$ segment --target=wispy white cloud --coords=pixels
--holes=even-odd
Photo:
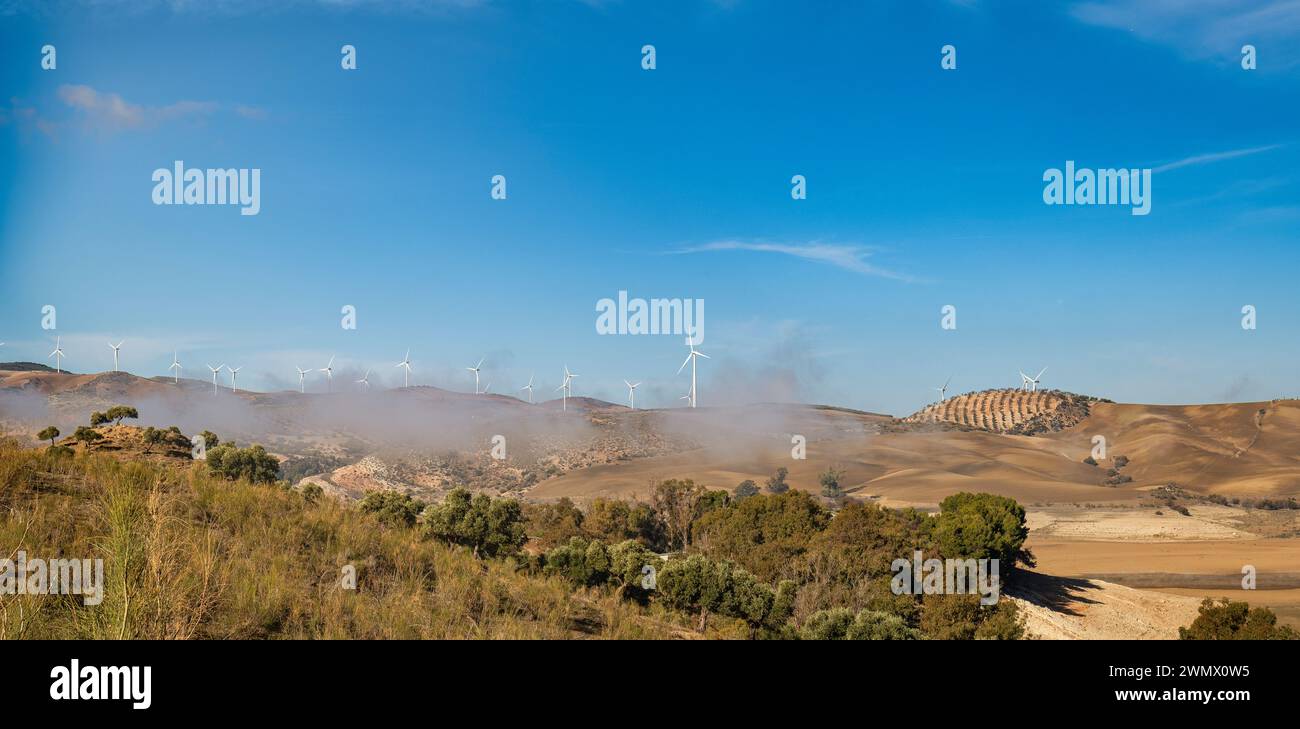
[[[104,130],[137,129],[151,127],[167,121],[210,116],[218,110],[220,105],[214,102],[184,100],[163,106],[147,106],[130,103],[117,94],[102,92],[86,85],[65,85],[58,87],[58,96],[65,105],[80,113],[87,124],[94,128]]]
[[[868,260],[875,251],[865,246],[828,244],[819,242],[795,244],[725,240],[681,249],[675,252],[684,254],[721,251],[754,251],[787,255],[809,261],[827,264],[852,272],[903,281],[914,281],[912,277],[874,265]]]
[[[1252,155],[1273,150],[1286,146],[1281,144],[1271,145],[1195,155],[1161,165],[1153,169],[1153,172],[1162,172],[1185,167],[1205,164]]]
[[[1129,32],[1145,40],[1169,46],[1192,58],[1239,57],[1241,45],[1249,43],[1259,46],[1261,57],[1260,70],[1288,66],[1300,61],[1300,0],[1090,0],[1072,5],[1070,12],[1073,17],[1087,24]]]
[[[226,111],[248,120],[260,120],[266,118],[267,112],[261,108],[245,104],[227,105],[212,101],[182,100],[162,105],[147,105],[130,102],[117,93],[102,91],[87,85],[64,84],[57,87],[56,96],[62,104],[62,114],[56,109],[42,109],[11,98],[8,107],[0,107],[0,125],[14,123],[25,129],[34,129],[54,139],[61,127],[78,128],[88,131],[107,133],[153,129],[165,123],[180,121],[201,121]]]

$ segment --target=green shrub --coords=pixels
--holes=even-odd
[[[381,523],[391,527],[413,527],[425,507],[424,503],[407,494],[392,490],[376,490],[368,492],[358,505],[362,512],[375,514]],[[316,485],[316,490],[320,492],[320,487]],[[307,490],[302,494],[307,498]]]
[[[1179,638],[1185,640],[1300,640],[1300,633],[1288,626],[1278,626],[1276,615],[1266,607],[1251,608],[1247,602],[1235,601],[1223,598],[1217,601],[1207,598],[1200,605],[1198,616],[1189,627],[1179,628]]]
[[[212,472],[229,480],[245,479],[251,483],[273,483],[279,479],[279,460],[271,455],[260,445],[256,445],[241,449],[227,442],[206,452],[206,464]]]
[[[920,631],[910,627],[901,617],[886,612],[863,610],[856,613],[846,608],[836,608],[817,612],[810,616],[800,631],[800,638],[806,640],[917,640],[922,637]]]

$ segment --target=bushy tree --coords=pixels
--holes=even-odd
[[[697,629],[702,632],[706,629],[709,616],[714,614],[737,618],[745,621],[755,633],[761,628],[773,629],[779,627],[777,621],[785,616],[773,609],[776,603],[776,592],[752,574],[728,561],[716,562],[700,555],[693,555],[684,559],[671,560],[659,570],[657,578],[657,591],[666,605],[671,608],[698,614],[699,618]]]
[[[961,492],[947,497],[941,503],[934,531],[936,547],[944,558],[975,559],[999,559],[1003,576],[1009,574],[1019,564],[1034,567],[1033,555],[1022,547],[1028,535],[1024,508],[1012,498],[990,494]]]
[[[135,407],[121,405],[117,405],[108,409],[104,416],[109,420],[114,421],[115,425],[120,425],[122,419],[138,419],[139,415]]]
[[[804,558],[797,567],[799,580],[806,584],[802,603],[805,609],[812,610],[846,607],[856,611],[867,609],[897,614],[912,625],[919,618],[920,603],[913,595],[895,595],[890,586],[893,560],[910,557],[915,550],[932,551],[933,518],[915,509],[887,509],[871,503],[849,503],[830,520],[825,529],[814,535]]]
[[[609,499],[594,499],[587,508],[581,529],[588,537],[602,540],[608,544],[616,544],[630,539],[652,549],[666,550],[664,530],[655,513],[649,505]]]
[[[645,599],[650,592],[643,587],[643,579],[645,575],[645,569],[648,565],[657,573],[663,562],[659,556],[637,541],[629,539],[615,545],[609,549],[611,581],[620,586],[624,594],[639,599]]]
[[[465,488],[457,488],[449,493],[443,503],[428,507],[424,513],[425,528],[429,536],[450,543],[471,547],[476,556],[506,556],[516,554],[527,539],[519,502],[512,499],[492,499],[483,494],[472,495]]]
[[[705,489],[691,480],[670,479],[659,483],[655,489],[652,501],[652,507],[663,525],[669,549],[683,549],[690,544],[691,524],[696,515],[696,502],[705,494]]]
[[[1185,640],[1300,640],[1300,633],[1288,626],[1278,626],[1276,615],[1266,607],[1251,608],[1247,602],[1235,601],[1223,598],[1217,601],[1207,598],[1200,605],[1198,616],[1189,627],[1179,627],[1179,638]]]
[[[206,464],[211,471],[229,480],[245,479],[252,483],[272,483],[279,479],[279,461],[265,450],[263,446],[257,445],[241,449],[227,442],[206,452]]]
[[[108,423],[111,419],[104,412],[94,411],[90,417],[90,427],[96,427]]]
[[[761,494],[737,501],[726,507],[705,514],[691,526],[695,547],[711,558],[733,560],[764,580],[773,581],[785,575],[807,549],[814,536],[830,522],[830,514],[811,496],[801,491],[789,491],[779,494]]]
[[[74,433],[73,438],[87,446],[102,439],[102,435],[98,431],[86,426],[79,426]]]
[[[604,584],[610,580],[612,562],[609,552],[599,540],[588,540],[576,536],[571,538],[567,544],[553,548],[546,553],[543,571],[545,574],[562,576],[577,585],[584,586],[594,586]]]
[[[55,439],[59,438],[60,433],[59,429],[52,425],[45,428],[35,435],[40,440],[49,440],[52,448],[55,445]]]
[[[768,478],[766,482],[765,487],[769,493],[776,494],[786,493],[790,488],[786,481],[788,474],[788,469],[780,466],[774,476]]]
[[[977,594],[937,594],[924,596],[920,627],[921,631],[929,638],[943,640],[1016,640],[1024,637],[1023,620],[1014,602],[1002,600],[991,606],[982,605]]]
[[[822,488],[822,496],[837,502],[844,496],[840,483],[844,475],[844,472],[838,470],[833,467],[829,467],[826,471],[822,472],[819,476],[819,482]]]
[[[583,535],[584,514],[567,497],[554,502],[539,504],[527,504],[523,508],[528,534],[536,540],[541,549],[548,550],[557,546],[566,544],[571,538]]]
[[[724,508],[730,504],[731,500],[731,496],[726,490],[706,490],[695,502],[694,514],[693,519],[698,519],[704,514],[716,510]]]
[[[646,599],[650,591],[642,587],[645,567],[657,568],[663,560],[634,540],[627,540],[608,548],[600,541],[573,537],[568,543],[548,551],[543,558],[543,570],[544,574],[561,576],[579,586],[594,586],[607,584],[620,588],[622,595],[640,600]]]
[[[747,479],[738,484],[733,494],[734,500],[740,500],[752,496],[757,495],[760,491],[755,481],[751,479]]]
[[[410,527],[415,524],[420,514],[425,509],[425,504],[408,494],[386,489],[369,491],[358,505],[362,512],[374,514],[381,523],[391,527]],[[303,491],[304,499],[308,496],[306,487]],[[316,486],[318,492],[320,487]]]
[[[165,432],[149,425],[142,434],[142,438],[146,447],[144,451],[149,452],[153,446],[157,445],[163,441]]]

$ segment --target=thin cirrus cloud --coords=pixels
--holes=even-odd
[[[729,240],[713,242],[681,249],[676,253],[689,254],[725,251],[750,251],[788,255],[805,260],[834,266],[850,272],[908,282],[915,281],[910,276],[874,265],[868,259],[875,251],[864,246],[827,244],[818,242],[800,245]]]
[[[1128,32],[1142,39],[1171,47],[1185,56],[1197,59],[1238,56],[1242,44],[1249,43],[1259,46],[1262,59],[1266,53],[1273,58],[1267,66],[1262,61],[1260,68],[1289,66],[1300,60],[1300,2],[1293,0],[1097,0],[1074,4],[1070,9],[1071,16],[1082,23]]]
[[[1286,145],[1278,144],[1246,148],[1221,152],[1201,154],[1188,157],[1158,166],[1153,169],[1153,173],[1164,172],[1184,167],[1200,165],[1257,154],[1281,148]]]
[[[261,108],[244,104],[226,105],[211,101],[182,100],[163,105],[147,105],[130,102],[117,93],[101,91],[88,85],[64,84],[58,87],[56,94],[65,109],[71,111],[72,117],[65,117],[11,100],[9,109],[0,109],[0,124],[13,121],[54,138],[61,127],[74,127],[93,132],[112,133],[153,129],[170,122],[206,120],[225,110],[245,119],[258,120],[266,118],[266,112]]]

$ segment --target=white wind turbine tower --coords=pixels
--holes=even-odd
[[[240,368],[235,368],[227,367],[231,375],[232,387],[232,393],[237,392],[237,383],[236,379],[238,371],[242,369],[242,365]]]
[[[1031,392],[1036,392],[1038,386],[1040,382],[1040,378],[1047,368],[1045,366],[1037,375],[1032,378],[1026,377],[1025,380],[1026,384],[1029,385]]]
[[[634,384],[624,380],[629,390],[629,405],[630,409],[635,409],[635,400],[634,396],[635,390],[641,383],[639,382]]]
[[[332,380],[332,372],[333,370],[332,365],[335,358],[336,357],[332,356],[326,368],[321,368],[319,371],[327,373],[327,392],[331,390]]]
[[[178,360],[176,351],[174,351],[173,363],[169,367],[169,369],[174,370],[174,383],[178,384],[179,373],[182,368]]]
[[[209,369],[212,371],[213,378],[214,392],[214,396],[218,391],[218,386],[217,379],[219,371],[225,366],[224,364],[214,367],[208,364]]]
[[[409,348],[403,360],[394,366],[405,369],[405,374],[404,387],[409,388],[409,377],[411,369],[411,365],[409,357]]]
[[[529,383],[525,386],[520,388],[520,391],[528,390],[528,400],[529,404],[533,404],[533,388],[534,376],[530,375]]]
[[[472,367],[467,367],[466,369],[474,373],[475,385],[475,395],[479,394],[479,375],[482,364],[484,360],[481,358],[476,366]]]
[[[300,394],[303,394],[305,391],[305,386],[304,382],[306,374],[310,372],[310,369],[305,370],[301,368],[294,367],[299,375],[300,383]]]
[[[118,358],[120,349],[124,343],[124,339],[114,346],[110,341],[108,344],[113,350],[114,354],[114,372],[118,372],[119,370]]]
[[[692,372],[690,396],[690,407],[695,408],[697,403],[696,361],[700,356],[708,360],[709,356],[694,349],[693,342],[693,338],[688,338],[687,342],[690,349],[688,356],[679,369],[678,372],[679,375],[688,363],[692,366]]]
[[[61,348],[61,337],[56,337],[56,348],[47,357],[56,357],[56,373],[61,373],[61,360],[63,356],[65,356]]]
[[[946,391],[947,387],[951,380],[951,375],[945,382],[943,386],[939,388],[933,388],[940,392],[940,402],[942,402],[945,398]]]
[[[572,379],[579,376],[570,372],[566,365],[564,369],[565,374],[564,379],[560,387],[555,389],[562,391],[562,410],[567,411],[567,397],[571,395],[571,383]]]
[[[685,400],[688,402],[688,406],[693,407],[690,403],[692,403],[694,399],[693,394],[693,390],[685,395],[679,398],[679,400]]]
[[[363,377],[355,382],[358,384],[363,384],[367,392],[369,390],[370,384],[368,381],[369,374],[372,371],[368,369]]]

